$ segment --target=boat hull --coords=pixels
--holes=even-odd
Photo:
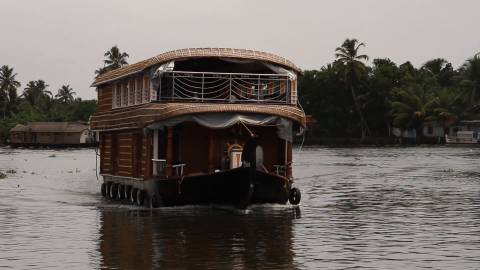
[[[169,206],[195,204],[215,204],[232,205],[240,208],[244,208],[253,203],[265,203],[286,204],[288,200],[291,187],[291,183],[287,178],[277,175],[247,168],[239,168],[221,172],[191,176],[177,177],[173,177],[166,179],[159,179],[155,181],[156,191],[160,205]]]

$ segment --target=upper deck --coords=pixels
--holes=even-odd
[[[229,105],[277,105],[297,108],[297,77],[300,71],[294,64],[282,57],[267,53],[249,50],[202,48],[200,49],[185,49],[165,53],[149,59],[108,72],[98,77],[92,85],[97,87],[98,95],[98,109],[96,115],[117,112],[120,108],[123,113],[130,107],[135,111],[134,106],[155,103],[170,103],[179,104],[184,103]]]

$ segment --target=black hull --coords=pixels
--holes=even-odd
[[[155,182],[158,199],[159,203],[164,206],[170,206],[196,204],[212,204],[231,205],[241,208],[246,208],[249,204],[260,203],[265,203],[286,204],[288,200],[291,187],[291,182],[284,177],[247,168],[238,168],[229,171],[192,176],[178,177],[166,179],[160,179]]]

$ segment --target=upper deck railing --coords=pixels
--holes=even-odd
[[[240,103],[247,102],[291,104],[291,91],[292,83],[287,75],[279,74],[228,73],[200,72],[168,71],[162,73],[156,100],[160,101],[164,100],[169,101],[173,100],[180,101],[211,102],[219,102]]]

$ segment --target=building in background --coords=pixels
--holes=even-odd
[[[10,145],[14,147],[21,146],[84,146],[93,144],[93,139],[88,125],[83,123],[63,122],[32,122],[24,125],[18,124],[10,130]]]

